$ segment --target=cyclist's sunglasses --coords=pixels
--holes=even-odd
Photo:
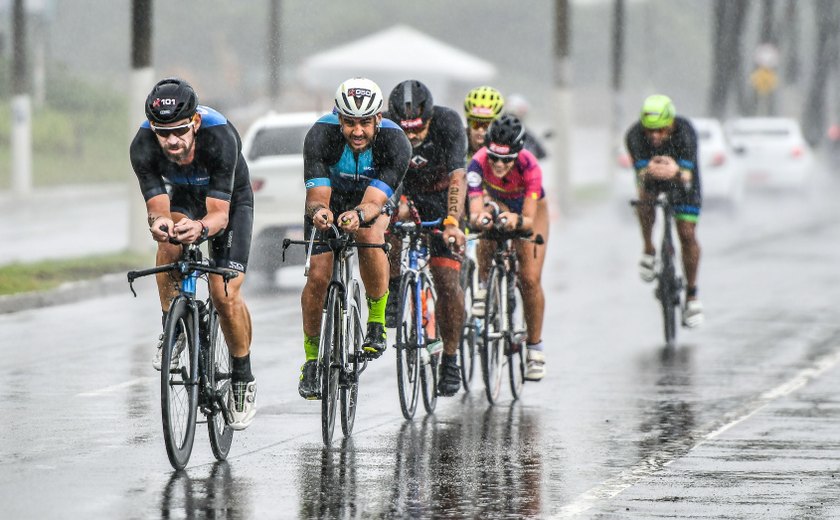
[[[468,123],[470,128],[474,130],[485,129],[489,127],[491,123],[491,121],[473,119],[469,119]]]
[[[166,138],[173,134],[177,137],[180,137],[184,135],[195,125],[195,121],[191,119],[188,123],[172,127],[158,127],[150,122],[150,126],[154,133],[162,137]]]
[[[518,157],[518,153],[507,155],[499,155],[488,151],[487,155],[488,159],[492,162],[498,162],[500,161],[506,164],[513,162]]]

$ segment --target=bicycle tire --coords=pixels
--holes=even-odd
[[[407,272],[402,278],[400,287],[399,300],[399,318],[395,345],[396,355],[398,390],[401,410],[405,419],[412,419],[416,411],[419,389],[420,353],[418,347],[416,311],[416,292],[415,275]]]
[[[437,400],[438,367],[442,348],[435,354],[431,354],[427,357],[428,361],[421,364],[420,376],[424,408],[428,414],[433,413],[436,407]],[[429,318],[434,320],[434,338],[428,338],[425,326],[421,328],[423,336],[423,348],[427,349],[431,340],[438,340],[442,341],[440,330],[439,322],[434,315],[436,302],[433,291],[430,289],[431,280],[426,276],[421,275],[421,294],[425,292],[426,307]]]
[[[498,400],[500,394],[503,371],[503,348],[504,334],[501,311],[501,289],[499,281],[504,279],[504,270],[498,266],[493,266],[490,271],[485,302],[485,311],[483,332],[483,344],[481,349],[482,369],[486,395],[490,404],[495,404]]]
[[[474,289],[473,279],[475,270],[475,262],[470,258],[466,258],[462,266],[461,277],[461,283],[464,294],[465,308],[465,320],[459,344],[460,367],[462,382],[465,391],[470,391],[470,387],[474,375],[477,337],[477,321],[476,317],[472,316],[472,309]]]
[[[667,346],[673,346],[676,341],[676,310],[679,300],[675,268],[673,261],[668,252],[662,255],[663,265],[659,278],[658,295],[662,309],[663,321],[663,330],[665,342]],[[674,297],[676,293],[676,300]]]
[[[326,313],[322,319],[326,320],[323,334],[320,341],[320,372],[322,416],[322,438],[325,445],[331,445],[335,423],[336,409],[338,395],[340,367],[341,331],[342,307],[341,295],[339,289],[333,285],[328,290]]]
[[[344,350],[343,369],[346,380],[342,386],[340,392],[341,422],[342,432],[346,438],[352,434],[358,402],[359,368],[359,361],[362,354],[361,346],[364,341],[365,330],[362,322],[360,289],[357,283],[353,282],[351,292],[350,307],[348,311],[348,318],[347,339]]]
[[[184,468],[189,460],[194,442],[198,401],[197,368],[196,364],[194,315],[190,303],[186,298],[180,296],[175,298],[170,307],[164,329],[161,377],[161,408],[164,439],[168,458],[173,468],[179,470]],[[170,366],[174,355],[178,357],[178,367],[173,370]],[[182,345],[178,345],[179,341],[183,341]]]
[[[524,389],[526,366],[526,354],[527,324],[525,320],[524,305],[520,282],[517,276],[511,274],[507,281],[508,285],[508,325],[509,329],[506,353],[508,363],[511,392],[514,400],[519,399]]]
[[[228,394],[231,390],[231,357],[227,343],[220,325],[218,312],[213,306],[211,301],[207,303],[208,314],[207,326],[209,331],[205,362],[207,383],[207,387],[212,393],[207,400],[207,415],[208,433],[212,452],[217,460],[221,461],[226,459],[232,443],[233,429],[229,427],[226,419],[228,398]]]

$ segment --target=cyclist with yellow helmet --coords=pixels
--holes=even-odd
[[[683,265],[687,282],[686,307],[683,312],[683,325],[692,329],[703,322],[703,308],[697,294],[697,275],[701,250],[695,232],[702,202],[702,194],[697,152],[698,148],[696,131],[687,119],[676,115],[675,107],[671,99],[663,95],[653,95],[645,99],[639,120],[626,133],[625,142],[636,172],[639,200],[653,202],[661,191],[669,191],[674,206],[677,231],[681,244]],[[655,279],[657,267],[652,232],[655,219],[655,206],[649,204],[636,206],[644,244],[643,254],[639,264],[640,274],[644,281],[649,282]]]
[[[467,125],[467,136],[468,140],[467,161],[471,159],[474,154],[484,146],[486,132],[491,123],[499,117],[504,107],[504,99],[501,93],[493,87],[487,86],[480,86],[469,91],[464,102],[464,107]]]

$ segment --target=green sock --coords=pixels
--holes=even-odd
[[[381,323],[384,327],[385,321],[385,310],[389,294],[389,290],[386,293],[378,299],[374,299],[367,296],[366,297],[369,312],[368,323]]]
[[[310,336],[304,335],[304,347],[307,361],[312,360],[317,360],[319,350],[320,336]]]

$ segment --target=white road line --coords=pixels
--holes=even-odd
[[[775,400],[788,395],[809,383],[840,363],[840,349],[819,358],[809,366],[800,370],[789,380],[761,394],[755,399],[694,431],[688,438],[697,440],[694,444],[683,450],[683,454],[695,449],[752,416]],[[595,506],[597,502],[613,498],[626,489],[661,470],[682,455],[676,455],[667,446],[646,459],[623,471],[618,475],[606,480],[583,493],[570,503],[560,509],[561,510],[550,518],[571,518],[587,511]]]
[[[77,394],[77,397],[92,397],[114,392],[125,388],[147,382],[153,380],[160,379],[157,377],[148,376],[146,377],[142,377],[120,383],[89,392],[85,392]]]

